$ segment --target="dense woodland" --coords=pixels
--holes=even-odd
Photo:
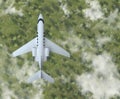
[[[82,10],[90,6],[85,3],[85,0],[26,0],[15,0],[14,6],[18,10],[22,8],[23,16],[20,16],[16,14],[7,14],[0,17],[0,43],[6,46],[5,48],[9,53],[5,54],[2,47],[0,46],[1,57],[0,61],[2,61],[2,66],[0,66],[0,70],[1,74],[0,81],[2,84],[4,81],[4,85],[7,85],[9,89],[14,90],[15,95],[21,99],[32,99],[31,97],[38,92],[39,92],[40,88],[36,88],[33,84],[28,84],[24,82],[19,82],[14,73],[19,69],[21,69],[24,65],[25,59],[26,57],[30,67],[34,62],[30,54],[23,56],[17,57],[16,60],[17,67],[10,61],[14,60],[9,54],[21,46],[26,43],[37,35],[37,19],[39,14],[42,13],[44,17],[45,23],[45,35],[50,39],[69,51],[71,55],[70,59],[65,57],[64,57],[51,53],[51,57],[45,63],[43,69],[55,79],[55,83],[51,84],[43,81],[44,84],[41,84],[42,86],[43,92],[42,92],[44,99],[89,99],[88,97],[93,94],[89,93],[86,95],[82,95],[80,88],[76,85],[76,81],[75,79],[76,75],[80,75],[84,72],[92,71],[90,67],[85,66],[91,63],[83,62],[82,57],[82,49],[83,49],[81,45],[78,46],[79,50],[73,53],[70,49],[75,46],[76,42],[69,45],[70,41],[65,44],[61,43],[64,42],[69,38],[73,39],[73,35],[80,39],[84,39],[91,42],[92,46],[97,50],[93,50],[90,46],[90,48],[88,47],[84,50],[93,52],[97,55],[101,54],[104,50],[112,55],[113,61],[116,65],[120,74],[120,26],[118,27],[120,24],[120,0],[99,0],[105,18],[109,17],[110,13],[117,8],[118,10],[118,15],[113,23],[109,24],[109,20],[100,19],[93,21],[85,17]],[[112,38],[112,41],[102,45],[102,47],[98,47],[96,39],[99,34],[101,37],[106,36]],[[67,7],[70,11],[69,15],[65,15],[63,11],[60,6],[63,4],[67,4]],[[8,1],[4,0],[0,6],[0,12],[8,6]],[[110,99],[119,99],[120,97],[117,96]],[[19,99],[12,96],[12,99]],[[0,88],[0,94],[2,92],[2,88]],[[103,10],[106,8],[108,10]],[[40,69],[37,66],[35,67]],[[38,83],[38,87],[39,85],[40,83]],[[76,43],[79,44],[79,42]]]

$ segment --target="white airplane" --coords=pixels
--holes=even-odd
[[[14,57],[30,52],[32,52],[32,56],[36,59],[34,60],[39,63],[40,70],[27,80],[28,83],[31,83],[36,80],[40,78],[42,78],[47,81],[53,83],[54,81],[54,79],[43,71],[42,70],[42,65],[45,60],[46,62],[48,55],[49,57],[49,52],[54,52],[62,55],[68,57],[70,57],[70,54],[62,48],[57,45],[45,37],[44,36],[44,20],[42,14],[40,14],[38,18],[37,30],[37,34],[38,33],[36,38],[33,39],[26,44],[24,45],[20,48],[13,52],[12,55]]]

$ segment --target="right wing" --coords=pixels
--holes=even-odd
[[[50,50],[51,51],[64,56],[69,57],[70,57],[70,54],[65,50],[57,45],[51,41],[49,39],[45,38],[45,46],[49,48]]]
[[[12,53],[12,56],[15,57],[29,52],[32,51],[32,48],[38,46],[36,45],[37,43],[37,38],[35,38],[33,39],[26,44],[21,47]]]

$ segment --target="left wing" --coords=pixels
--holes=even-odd
[[[33,39],[26,44],[21,47],[12,53],[12,56],[15,57],[29,52],[32,51],[32,48],[38,46],[36,45],[37,41],[37,38],[35,38]]]
[[[51,51],[64,56],[69,57],[70,57],[70,54],[65,50],[51,41],[49,39],[45,38],[45,46],[49,48],[50,50]]]

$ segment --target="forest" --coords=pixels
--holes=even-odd
[[[120,0],[91,0],[96,2],[99,3],[99,7],[101,11],[101,17],[96,17],[95,15],[95,20],[91,19],[90,16],[85,15],[86,8],[91,8],[92,4],[91,5],[90,0],[32,0],[1,0],[0,3],[0,65],[0,84],[0,99],[120,99],[120,86],[119,88],[120,80]],[[55,79],[55,83],[51,84],[43,80],[38,80],[31,84],[26,83],[27,78],[34,73],[39,70],[38,64],[34,62],[31,53],[27,54],[14,58],[11,55],[12,52],[32,39],[37,36],[37,21],[39,13],[42,13],[44,18],[45,24],[45,36],[65,49],[70,52],[71,56],[70,58],[63,57],[53,53],[50,53],[50,57],[49,57],[47,62],[45,62],[43,67],[44,71],[51,75]],[[107,61],[105,64],[109,67],[105,70],[106,74],[108,70],[112,71],[107,74],[111,73],[114,81],[110,80],[110,82],[118,81],[116,83],[112,84],[116,86],[113,86],[116,88],[112,94],[105,92],[98,96],[96,88],[96,93],[89,89],[84,89],[82,78],[84,73],[91,75],[96,71],[97,65],[94,69],[94,60],[100,57],[111,56],[103,59]],[[104,86],[109,82],[108,76],[100,71],[99,74],[97,71],[97,82],[103,80]],[[80,85],[77,79],[78,75],[81,78]],[[94,8],[91,10],[94,12],[99,11]],[[88,82],[92,80],[88,81],[85,81],[85,85]],[[108,88],[113,88],[112,85]],[[101,62],[98,64],[102,64]]]

